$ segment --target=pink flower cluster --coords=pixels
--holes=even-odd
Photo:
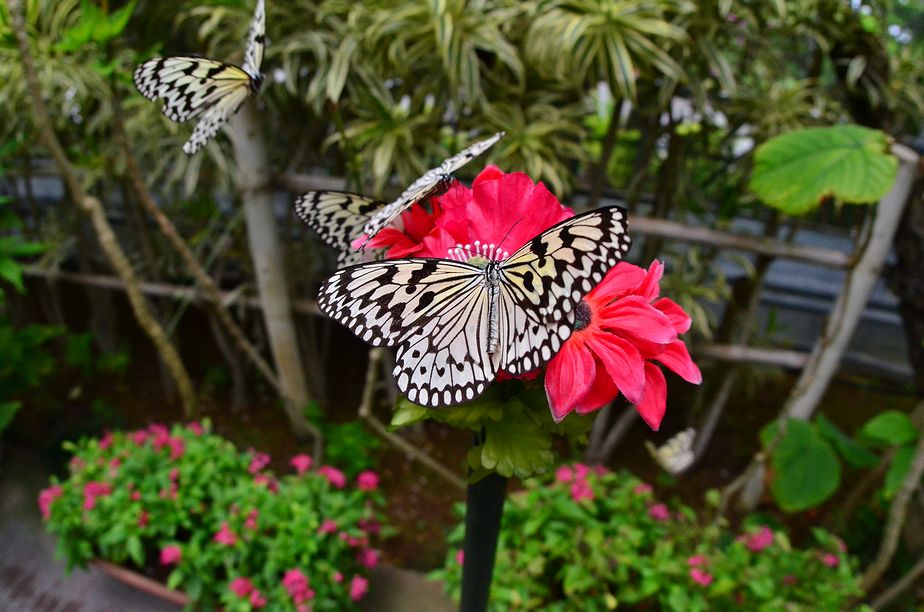
[[[91,481],[86,484],[83,491],[84,497],[84,502],[83,506],[85,510],[91,510],[95,507],[97,499],[111,494],[111,484],[104,482]]]
[[[308,455],[304,454],[298,454],[291,458],[290,463],[298,475],[301,475],[308,471],[311,467],[313,462],[312,458]]]
[[[229,585],[230,590],[236,594],[241,599],[247,598],[250,604],[254,608],[264,608],[267,603],[266,599],[261,594],[255,587],[250,580],[244,577],[237,577]]]
[[[248,468],[248,471],[252,474],[256,474],[266,467],[271,462],[271,458],[268,454],[260,452],[254,452],[253,449],[249,449],[254,453]]]
[[[765,526],[761,526],[758,531],[747,535],[738,536],[738,541],[743,541],[750,552],[759,552],[772,545],[774,538],[774,534],[772,530]]]
[[[51,504],[57,499],[63,495],[63,488],[59,485],[53,485],[41,491],[38,498],[38,503],[40,511],[44,520],[48,520],[51,515]]]
[[[347,482],[345,474],[338,469],[327,465],[318,467],[317,472],[326,478],[331,485],[336,488],[341,489],[345,487]]]
[[[594,497],[594,492],[587,477],[592,473],[601,476],[608,471],[602,466],[596,466],[592,468],[580,463],[576,463],[573,467],[565,465],[559,467],[556,471],[556,481],[563,484],[571,483],[570,490],[572,499],[576,502],[583,500],[593,501]]]
[[[288,594],[298,606],[298,611],[309,610],[305,603],[315,597],[315,591],[310,588],[308,578],[298,567],[287,571],[283,578],[282,583]]]
[[[160,553],[160,563],[163,565],[178,565],[182,558],[182,552],[179,546],[175,545],[168,545],[163,548]]]
[[[703,569],[707,565],[708,561],[704,555],[696,555],[688,558],[687,562],[690,567],[689,574],[690,578],[699,585],[706,587],[710,585],[714,580],[713,576]]]
[[[220,530],[213,536],[213,540],[218,543],[227,546],[234,546],[237,542],[237,535],[231,530],[227,521],[223,521]]]
[[[379,484],[379,477],[377,473],[371,470],[364,470],[357,477],[357,486],[362,491],[372,491],[378,488]]]
[[[359,601],[368,593],[368,580],[360,576],[353,576],[350,586],[350,596],[353,601]]]

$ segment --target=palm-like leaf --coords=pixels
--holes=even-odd
[[[636,80],[640,71],[650,68],[679,81],[683,76],[683,70],[664,49],[687,40],[683,29],[671,22],[670,18],[692,11],[691,3],[681,0],[540,0],[530,9],[533,16],[527,35],[525,53],[539,71],[553,74],[559,78],[574,81],[579,85],[597,79],[605,80],[618,95],[635,100],[636,95]]]

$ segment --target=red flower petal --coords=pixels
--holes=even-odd
[[[505,176],[505,173],[499,169],[496,165],[490,164],[483,169],[473,181],[472,186],[474,186],[485,181],[493,180],[497,180]]]
[[[591,386],[596,373],[595,361],[593,357],[580,340],[573,336],[548,364],[545,379],[545,386],[547,397],[553,418],[556,422],[560,422],[583,398]]]
[[[636,404],[636,410],[642,418],[653,430],[657,431],[663,418],[666,408],[667,385],[662,371],[655,365],[649,362],[645,362],[645,372],[646,380],[642,401]]]
[[[666,315],[671,321],[677,334],[686,333],[690,328],[692,321],[689,315],[675,302],[668,298],[661,298],[651,305]]]
[[[677,334],[669,318],[664,314],[650,305],[645,298],[638,296],[627,296],[598,310],[595,314],[599,325],[604,328],[614,331],[628,333],[643,340],[660,344],[666,344],[676,340]]]
[[[664,347],[664,349],[655,359],[674,372],[681,376],[685,380],[693,384],[700,384],[702,381],[702,375],[699,369],[691,358],[684,341],[678,340]]]
[[[645,378],[644,361],[636,348],[628,341],[613,334],[604,333],[589,335],[586,339],[586,343],[589,349],[598,357],[606,372],[616,386],[630,402],[637,403],[641,400],[645,386]]]
[[[641,283],[645,276],[645,272],[642,268],[626,262],[620,262],[608,272],[604,279],[584,298],[589,302],[602,306],[616,299],[629,294]]]
[[[650,302],[659,296],[660,291],[659,283],[663,275],[664,265],[658,260],[654,260],[651,264],[643,279],[633,293],[643,297]]]
[[[612,378],[604,369],[597,367],[597,374],[594,378],[590,388],[578,404],[575,405],[575,412],[583,415],[597,410],[613,401],[619,394],[619,390]]]

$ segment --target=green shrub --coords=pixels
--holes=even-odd
[[[376,492],[378,477],[372,472],[361,472],[354,488],[340,471],[327,465],[310,470],[311,458],[301,454],[290,461],[297,473],[278,478],[266,468],[270,456],[253,451],[241,452],[225,439],[208,432],[209,423],[173,426],[154,425],[138,431],[113,433],[65,446],[74,453],[67,479],[54,479],[38,500],[49,531],[57,535],[59,551],[71,567],[98,558],[142,568],[164,568],[169,587],[184,590],[196,609],[246,610],[268,606],[272,609],[351,609],[365,592],[367,570],[378,562],[379,554],[369,542],[379,534],[381,495]]]
[[[849,599],[860,594],[857,578],[841,541],[819,529],[814,532],[819,547],[810,549],[793,549],[786,534],[763,526],[736,536],[727,529],[699,521],[692,509],[657,503],[650,486],[627,474],[592,470],[580,464],[560,467],[554,478],[525,481],[526,490],[510,496],[505,507],[491,597],[494,610],[610,610],[618,606],[672,610],[842,610]],[[452,596],[459,597],[463,556],[457,548],[449,551],[444,568],[430,575],[444,580]],[[457,547],[464,537],[461,524],[449,537]]]

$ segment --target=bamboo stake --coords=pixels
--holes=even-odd
[[[43,142],[55,161],[75,202],[89,217],[99,240],[100,245],[125,287],[132,310],[139,325],[152,341],[176,384],[186,417],[191,417],[195,410],[196,396],[192,383],[179,355],[155,317],[138,286],[138,280],[109,223],[101,203],[97,198],[88,195],[53,130],[51,120],[42,95],[29,45],[22,9],[21,0],[7,0],[14,34],[19,48],[23,69],[32,103],[33,116]]]

